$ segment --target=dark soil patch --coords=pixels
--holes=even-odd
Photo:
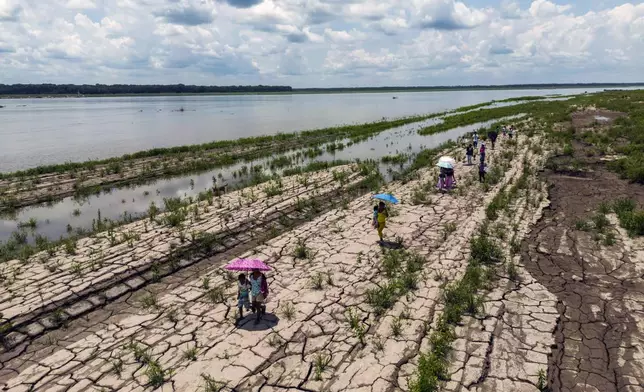
[[[556,341],[549,364],[548,381],[553,392],[592,391],[611,392],[635,390],[643,386],[644,372],[637,362],[637,347],[644,337],[637,325],[637,315],[631,309],[644,292],[644,281],[628,254],[622,251],[622,242],[608,248],[592,240],[592,234],[576,230],[575,226],[578,219],[586,219],[596,212],[600,203],[610,203],[617,199],[626,197],[636,200],[640,205],[644,205],[644,187],[621,180],[614,174],[606,170],[599,158],[586,158],[585,165],[593,170],[583,171],[583,177],[577,178],[577,173],[567,173],[563,170],[548,170],[543,174],[550,185],[551,207],[544,211],[544,215],[522,245],[522,261],[532,276],[558,297],[559,319],[554,333]],[[575,148],[574,158],[582,154],[582,149]],[[644,300],[636,306],[644,306]]]
[[[601,110],[583,111],[576,112],[571,114],[572,126],[576,129],[580,129],[596,125],[610,125],[618,118],[628,115],[625,113],[599,109]]]

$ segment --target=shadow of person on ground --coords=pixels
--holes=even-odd
[[[255,325],[256,315],[257,314],[251,313],[246,314],[242,319],[237,321],[237,328],[249,331],[261,331],[270,329],[275,327],[279,322],[279,317],[273,313],[267,312],[262,317],[259,323]]]
[[[399,249],[403,248],[403,245],[397,242],[387,241],[382,241],[381,243],[380,241],[380,246],[387,249]]]

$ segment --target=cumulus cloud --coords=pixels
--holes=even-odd
[[[529,9],[530,14],[534,17],[539,17],[543,18],[546,17],[550,17],[564,12],[571,9],[572,5],[558,5],[548,0],[534,0]]]
[[[23,9],[21,5],[18,1],[6,0],[0,0],[0,21],[11,22],[19,21],[19,16]]]
[[[4,82],[171,83],[284,83],[298,86],[323,85],[493,83],[576,81],[600,77],[602,81],[626,81],[641,79],[644,46],[644,4],[624,3],[618,6],[597,8],[587,7],[581,11],[568,0],[505,0],[488,7],[463,0],[205,0],[0,0],[0,71]]]
[[[183,0],[184,1],[173,4],[161,10],[154,13],[154,15],[163,19],[167,22],[172,24],[194,26],[212,23],[215,16],[214,4],[209,1],[205,0],[198,2],[192,2]]]
[[[432,28],[442,30],[456,30],[473,28],[483,23],[486,19],[485,13],[479,10],[467,7],[463,2],[451,0],[414,0],[416,10],[417,24],[423,28]]]

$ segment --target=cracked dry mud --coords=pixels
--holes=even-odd
[[[345,185],[333,180],[332,171],[305,176],[296,176],[283,180],[283,194],[265,198],[265,189],[273,183],[254,187],[215,198],[212,202],[198,202],[187,207],[189,215],[180,227],[167,226],[162,220],[171,213],[162,214],[156,219],[147,219],[119,227],[112,234],[108,231],[80,240],[72,255],[60,248],[52,256],[45,252],[35,255],[26,263],[16,260],[5,263],[0,269],[4,281],[0,291],[2,317],[11,325],[12,331],[2,343],[6,346],[16,346],[26,339],[41,335],[46,330],[56,328],[62,321],[79,316],[161,277],[198,262],[211,253],[219,253],[221,258],[227,257],[230,252],[258,241],[263,236],[303,216],[306,208],[314,200],[317,205],[329,198],[336,197],[341,188],[349,187],[363,178],[361,174],[354,172],[355,166],[343,166],[335,169],[338,173],[344,171],[348,174]],[[205,234],[209,235],[207,247],[201,243]]]
[[[136,291],[132,291],[57,329],[13,347],[3,354],[0,378],[5,390],[142,390],[149,387],[144,367],[125,346],[133,341],[142,347],[165,369],[172,369],[173,373],[162,389],[195,390],[203,383],[201,374],[207,374],[239,391],[297,388],[304,390],[383,390],[405,386],[408,375],[413,374],[417,357],[440,294],[440,282],[432,277],[438,272],[452,280],[466,264],[469,238],[484,216],[483,209],[499,185],[483,197],[472,189],[469,195],[443,194],[431,195],[432,205],[413,206],[408,204],[414,187],[421,182],[436,179],[434,170],[425,170],[420,179],[407,184],[391,184],[388,189],[404,200],[388,223],[387,234],[401,236],[407,247],[426,257],[426,276],[409,302],[404,298],[378,320],[365,302],[365,291],[383,280],[379,264],[381,253],[375,232],[370,226],[371,201],[368,195],[356,198],[344,209],[334,209],[303,225],[247,252],[228,257],[259,257],[268,261],[274,269],[269,275],[271,287],[267,316],[257,327],[248,316],[236,327],[233,321],[235,312],[233,279],[219,269],[227,260],[180,271]],[[368,328],[365,347],[354,335],[346,321],[349,308],[358,313]],[[298,239],[305,240],[313,255],[310,260],[294,259],[293,249]],[[402,332],[398,338],[389,337],[393,317],[406,310],[410,317],[403,321]],[[316,378],[313,363],[319,353],[329,354],[329,365]],[[330,275],[322,290],[312,289],[310,278],[319,272]],[[461,167],[457,170],[463,182],[472,180],[475,167]],[[448,223],[456,224],[456,230],[445,243],[440,229]],[[222,302],[208,294],[216,287],[225,288],[226,299]],[[382,351],[376,351],[372,342],[378,335],[383,337]],[[197,351],[195,361],[188,360],[184,352],[194,347]],[[284,309],[292,305],[295,313],[290,320],[284,315]],[[493,165],[498,157],[493,153],[489,155]],[[204,277],[208,277],[208,291],[204,286]],[[517,169],[511,169],[508,175],[516,175]]]
[[[105,390],[134,391],[152,390],[141,356],[148,356],[164,369],[170,369],[160,390],[192,391],[205,389],[205,375],[226,384],[225,391],[386,391],[407,390],[407,382],[416,370],[420,353],[429,349],[428,335],[441,311],[442,283],[461,277],[469,258],[469,241],[485,218],[485,206],[503,186],[513,184],[521,175],[525,161],[538,168],[544,162],[531,154],[528,141],[522,136],[513,161],[501,182],[486,193],[471,184],[476,175],[476,166],[456,166],[462,191],[449,194],[430,194],[431,204],[411,205],[415,188],[435,178],[435,170],[421,170],[420,178],[405,184],[393,182],[386,187],[402,201],[387,224],[385,232],[390,240],[399,235],[408,249],[422,255],[425,261],[417,289],[378,318],[366,300],[366,291],[386,281],[381,267],[382,251],[370,222],[373,201],[366,195],[358,197],[342,208],[326,207],[327,212],[262,244],[248,240],[248,251],[238,247],[129,290],[97,305],[65,323],[18,341],[0,354],[0,385],[6,391]],[[551,346],[565,334],[552,335],[561,309],[561,284],[544,278],[525,257],[513,256],[521,280],[512,280],[503,270],[487,295],[483,315],[465,318],[457,333],[451,368],[452,381],[445,384],[445,391],[536,391],[537,371],[548,368]],[[274,268],[268,275],[271,291],[266,315],[259,325],[254,325],[251,314],[235,325],[235,280],[220,268],[236,257],[260,257]],[[499,219],[518,242],[536,235],[531,226],[544,224],[549,218],[538,220],[547,204],[545,188],[536,179],[529,195],[523,193]],[[616,351],[628,350],[632,362],[641,360],[640,341],[632,340],[617,346]],[[347,313],[354,312],[366,328],[364,345],[350,327]],[[496,150],[487,154],[492,166],[502,164],[505,141],[500,141]],[[295,259],[294,246],[302,239],[310,251],[310,259]],[[621,235],[618,244],[629,243],[629,255],[643,247]],[[323,273],[322,289],[314,289],[312,278]],[[258,210],[240,208],[239,214],[248,218]],[[216,217],[209,215],[198,223],[209,226]],[[638,292],[632,289],[628,302],[635,305]],[[630,364],[631,374],[641,380],[635,363]],[[394,322],[401,321],[400,334],[393,335]],[[22,317],[30,310],[14,311],[14,317]],[[505,249],[509,259],[512,253],[507,243]],[[62,280],[63,287],[75,279]],[[224,298],[212,294],[223,290]],[[628,364],[618,364],[628,372]],[[557,246],[550,253],[565,248]],[[453,224],[454,230],[443,230]]]
[[[644,191],[641,186],[628,184],[597,166],[594,170],[583,177],[573,177],[551,174],[548,179],[553,184],[550,194],[553,204],[545,212],[542,220],[537,224],[524,247],[524,262],[533,276],[556,296],[559,317],[554,334],[556,344],[550,363],[549,377],[554,391],[585,392],[644,391],[644,239],[631,238],[620,228],[614,215],[610,216],[611,228],[616,234],[616,243],[609,247],[593,239],[593,234],[577,230],[574,225],[578,219],[590,216],[601,202],[610,202],[623,197],[630,197],[643,203]]]
[[[465,317],[462,326],[456,329],[457,338],[451,360],[450,381],[446,383],[444,390],[456,392],[471,391],[484,392],[507,391],[518,392],[522,391],[531,392],[537,391],[539,371],[547,369],[551,346],[554,341],[552,331],[557,320],[556,297],[526,271],[520,263],[520,256],[511,250],[510,239],[519,244],[530,232],[531,228],[540,218],[543,208],[548,205],[546,188],[543,183],[532,176],[527,191],[523,192],[511,202],[509,209],[490,226],[491,235],[501,236],[499,243],[502,247],[507,260],[516,266],[516,277],[510,276],[508,269],[496,268],[497,279],[485,295],[483,312],[475,317]],[[533,170],[544,166],[544,157],[533,156],[530,152],[528,159]],[[508,232],[494,227],[511,228]]]

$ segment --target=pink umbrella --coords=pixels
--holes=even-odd
[[[259,259],[238,259],[225,266],[225,270],[238,271],[249,271],[256,270],[265,271],[269,271],[271,268]]]

